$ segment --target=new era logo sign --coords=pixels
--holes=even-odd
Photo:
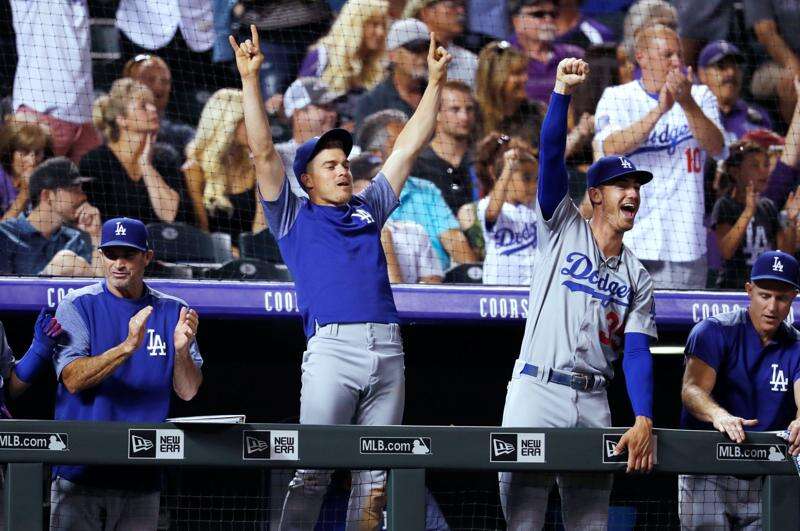
[[[184,459],[184,435],[182,430],[168,429],[129,429],[129,436],[128,455],[129,459]]]
[[[492,433],[490,436],[490,462],[520,462],[545,463],[545,435],[542,433]]]
[[[298,432],[293,430],[245,430],[243,434],[242,457],[245,460],[274,460],[295,461],[299,459],[298,436]]]

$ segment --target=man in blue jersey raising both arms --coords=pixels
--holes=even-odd
[[[143,279],[146,266],[153,259],[153,251],[148,248],[146,227],[140,220],[116,217],[103,223],[100,247],[105,277],[104,281],[70,292],[58,305],[56,317],[67,337],[53,358],[58,381],[55,420],[163,422],[167,416],[173,391],[184,401],[194,397],[202,381],[202,360],[195,339],[199,320],[197,313],[180,300],[149,288]],[[149,467],[73,466],[54,466],[51,493],[51,529],[156,529],[159,507],[160,469]]]
[[[685,350],[686,364],[683,380],[681,428],[691,429],[717,429],[737,444],[746,440],[745,428],[756,431],[789,430],[790,454],[799,455],[800,446],[800,333],[786,321],[798,291],[798,263],[792,255],[779,251],[770,251],[760,255],[751,268],[750,281],[744,286],[750,303],[747,307],[708,318],[695,325],[688,338]],[[679,516],[682,529],[761,529],[761,495],[763,476],[681,475],[679,479]],[[770,459],[786,460],[779,446],[770,449]]]
[[[427,60],[429,82],[415,113],[396,140],[394,149],[371,184],[359,194],[354,194],[348,159],[354,141],[348,131],[333,129],[300,145],[292,168],[309,197],[301,198],[291,192],[283,165],[273,145],[258,79],[262,59],[257,31],[253,25],[251,39],[239,44],[230,36],[243,86],[243,101],[247,134],[266,218],[294,278],[300,308],[308,341],[302,364],[300,419],[301,424],[324,424],[392,425],[401,423],[404,405],[404,358],[398,317],[389,283],[387,267],[380,240],[381,228],[395,207],[414,160],[434,132],[441,93],[451,56],[431,36]],[[298,470],[289,487],[281,520],[281,529],[313,529],[330,479],[330,471]],[[377,529],[385,501],[385,471],[354,471],[348,513],[348,528]]]

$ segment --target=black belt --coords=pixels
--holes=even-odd
[[[602,377],[589,374],[573,373],[549,368],[547,377],[545,381],[569,387],[576,390],[585,391],[589,391],[594,390],[596,385],[600,388],[605,388],[607,381]],[[539,378],[540,368],[534,365],[526,363],[520,372],[535,378]]]

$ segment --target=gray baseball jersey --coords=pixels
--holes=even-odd
[[[640,332],[657,339],[652,279],[646,269],[627,247],[623,246],[620,256],[603,257],[589,226],[569,197],[565,195],[550,219],[545,221],[537,200],[535,207],[537,215],[543,221],[537,224],[538,242],[530,291],[529,312],[519,359],[540,367],[613,377],[612,363],[618,356],[622,346],[624,332]]]

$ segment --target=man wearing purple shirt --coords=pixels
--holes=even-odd
[[[708,86],[717,99],[723,126],[726,134],[732,140],[739,139],[750,130],[766,128],[771,130],[772,126],[770,118],[766,110],[758,106],[745,102],[741,97],[741,93],[743,74],[740,63],[744,58],[738,48],[729,42],[722,40],[718,40],[710,43],[703,48],[698,59],[700,81]]]
[[[510,0],[508,5],[514,31],[509,41],[519,49],[530,59],[528,69],[528,80],[526,84],[526,92],[529,99],[547,104],[552,87],[555,82],[557,67],[561,60],[568,57],[582,58],[585,50],[573,45],[555,42],[556,30],[555,18],[557,13],[554,0]]]
[[[800,184],[800,173],[797,168],[799,156],[798,149],[798,137],[800,133],[800,100],[798,100],[787,133],[783,150],[780,157],[770,175],[766,190],[762,194],[773,201],[777,206],[782,208],[791,192],[795,190]],[[800,92],[800,81],[795,77],[794,84],[795,91]]]

